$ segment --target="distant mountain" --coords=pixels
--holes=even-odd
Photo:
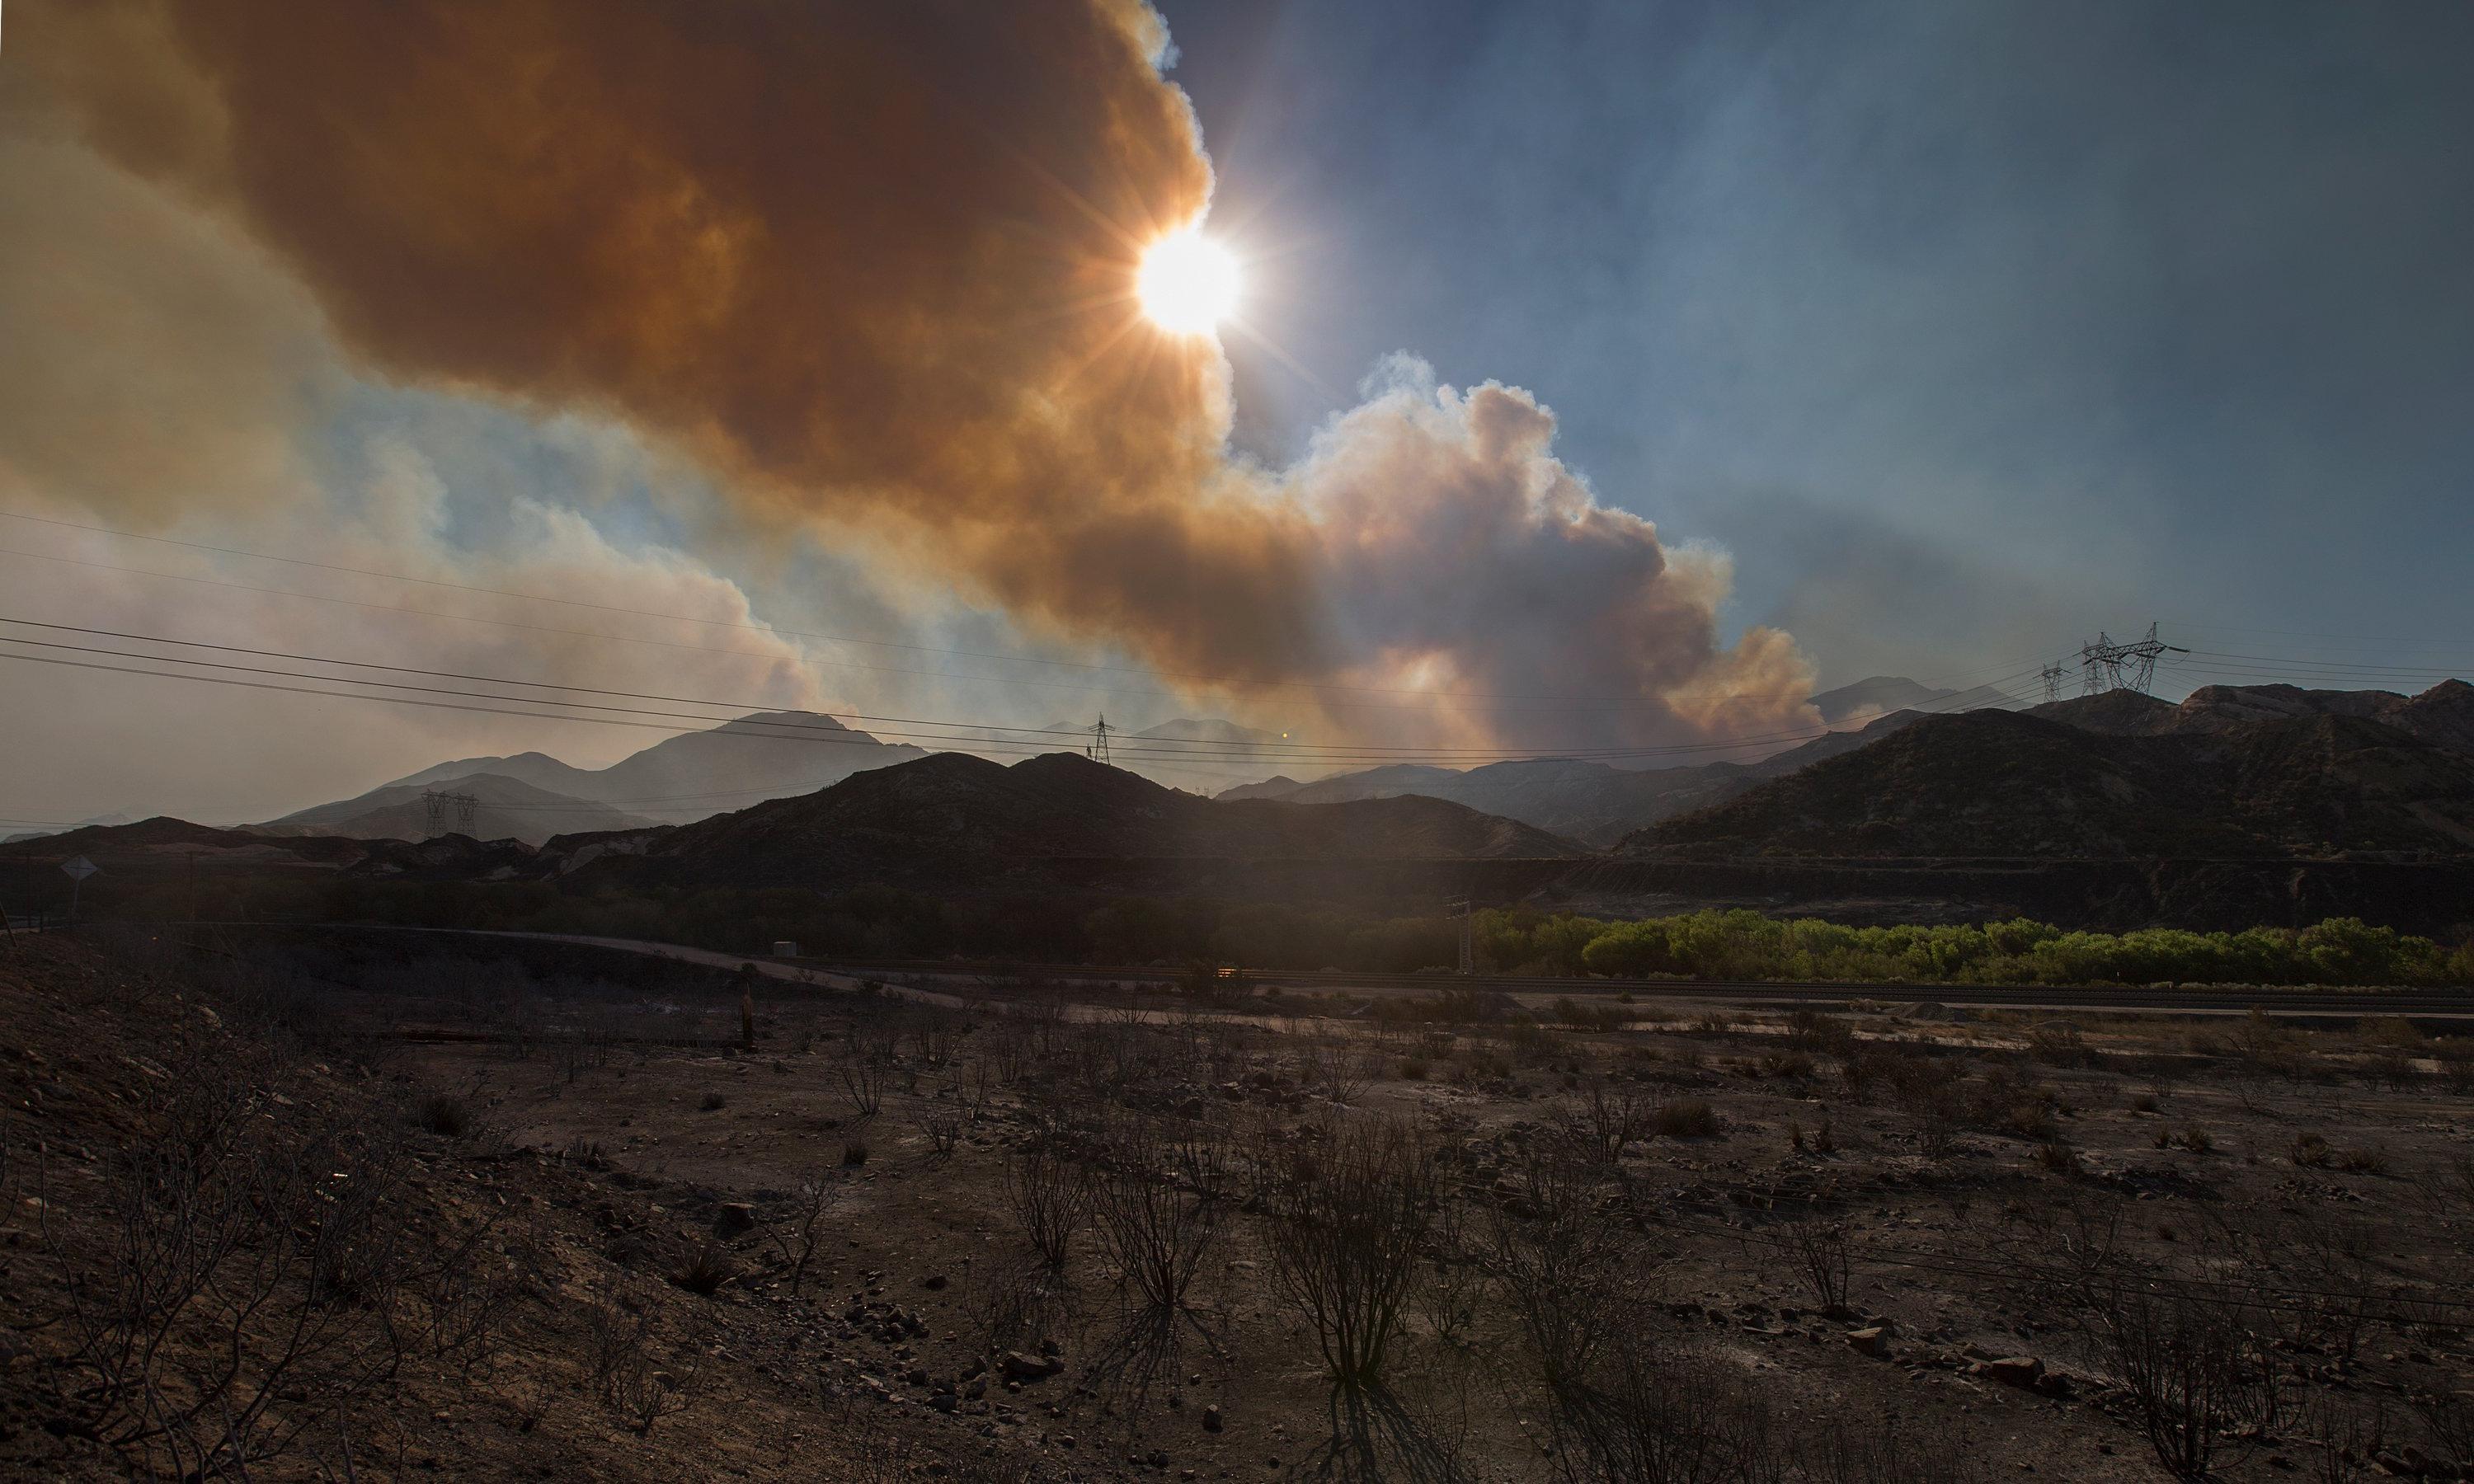
[[[1305,786],[1296,779],[1285,775],[1276,775],[1270,778],[1257,782],[1234,786],[1218,792],[1214,797],[1222,802],[1232,802],[1249,799],[1276,799],[1287,798]]]
[[[666,832],[626,862],[630,874],[705,883],[803,885],[860,880],[921,880],[944,885],[1007,877],[1037,881],[1050,862],[1077,861],[1409,860],[1564,857],[1579,853],[1573,843],[1527,826],[1437,800],[1413,798],[1312,806],[1273,800],[1217,802],[1170,789],[1128,771],[1060,752],[1007,765],[956,753],[860,774],[814,795],[767,802]]]
[[[540,752],[527,752],[510,756],[483,756],[445,762],[391,781],[381,787],[428,787],[485,774],[515,779],[536,788],[574,798],[591,798],[598,777],[594,771],[577,768]]]
[[[477,804],[470,821],[452,813],[433,827],[424,796],[434,785],[391,784],[356,798],[303,810],[252,828],[254,832],[271,835],[324,835],[356,839],[420,840],[454,832],[482,840],[514,839],[537,846],[559,834],[650,827],[655,822],[598,802],[555,793],[510,777],[482,773],[444,779],[445,791],[472,796]]]
[[[387,785],[419,788],[490,774],[570,799],[606,804],[642,819],[681,824],[771,799],[813,792],[861,771],[923,757],[924,750],[905,744],[887,744],[818,712],[791,711],[751,714],[708,730],[675,735],[597,771],[579,769],[535,751],[511,757],[470,758],[432,766]]]
[[[1825,723],[1834,726],[1844,721],[1907,709],[1930,712],[1957,711],[1984,707],[2013,707],[2019,704],[2013,696],[1986,685],[1962,690],[1928,686],[1905,677],[1875,676],[1810,697]]]
[[[1832,732],[1756,762],[1720,761],[1645,770],[1619,769],[1594,761],[1568,759],[1512,760],[1461,771],[1408,763],[1379,767],[1299,784],[1286,778],[1223,791],[1218,799],[1276,798],[1300,804],[1419,796],[1451,801],[1603,849],[1657,821],[1725,800],[1756,784],[1887,736],[1920,717],[1904,710],[1881,717],[1857,730]]]
[[[1729,802],[1653,825],[1622,842],[1627,852],[1704,858],[1920,856],[2300,858],[2348,854],[2460,855],[2474,850],[2474,757],[2434,746],[2384,721],[2317,711],[2218,729],[2139,733],[2098,732],[2042,715],[1980,711],[1918,720],[1884,740],[1762,784]],[[2113,718],[2140,709],[2131,702],[2081,709]]]
[[[12,833],[0,838],[0,845],[39,839],[85,827],[115,826],[131,823],[131,817],[126,812],[115,811],[107,814],[85,818],[72,825],[52,828],[37,828]]]

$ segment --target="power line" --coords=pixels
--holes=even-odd
[[[2261,656],[2194,649],[2185,652],[2196,658],[2209,658],[2271,665],[2295,670],[2321,670],[2349,674],[2391,673],[2409,675],[2450,675],[2468,666],[2462,665],[2398,665],[2368,662],[2320,660],[2302,658]]]
[[[1317,744],[1194,738],[1145,738],[1134,754],[1160,759],[1194,758],[1310,763],[1433,758],[1459,761],[1632,758],[1729,751],[1762,743],[1807,740],[1830,734],[1829,729],[1805,729],[1697,743],[1590,748],[1522,753],[1472,748],[1399,748],[1370,744]],[[393,674],[741,711],[764,703],[670,696],[383,663],[1,616],[0,624]],[[554,706],[699,721],[740,728],[792,728],[837,733],[845,741],[874,740],[851,735],[836,723],[822,727],[788,720],[750,721],[737,716],[709,716],[545,697],[509,696],[386,680],[365,680],[10,636],[5,642],[163,664],[195,666],[282,678]],[[845,712],[856,720],[906,728],[942,729],[934,732],[883,732],[913,741],[975,745],[1088,735],[1081,730],[1018,727],[1002,724]]]
[[[1579,705],[1655,706],[1673,700],[1726,699],[1742,693],[1674,692],[1648,698],[1570,697],[1540,694],[1448,690],[1211,675],[872,639],[737,620],[707,618],[481,586],[260,552],[0,510],[1,517],[90,534],[449,590],[676,622],[840,644],[1183,682],[1198,685],[1419,696],[1432,700],[1479,701],[1523,701]],[[897,672],[941,679],[1001,680],[995,677],[958,677],[938,672]],[[79,561],[41,554],[5,551],[42,560]],[[116,567],[141,575],[175,576]]]
[[[377,695],[221,676],[131,667],[65,658],[0,652],[0,658],[70,668],[276,692],[550,721],[626,727],[678,733],[713,731],[730,726],[722,734],[764,739],[872,745],[880,738],[840,729],[764,730],[742,723],[731,727],[727,718],[642,711],[644,716],[674,716],[704,725],[579,714],[571,710],[520,709],[516,706],[546,707],[582,705],[495,694],[264,670],[257,673],[344,684],[373,685],[469,698],[465,701],[427,699],[423,696]],[[965,736],[939,736],[927,739],[960,750],[1000,755],[1035,756],[1060,749],[1025,744],[1018,739],[977,739]],[[1125,754],[1152,763],[1187,765],[1199,760],[1238,760],[1234,755],[1148,751]],[[101,650],[105,654],[163,664],[209,665],[214,663]],[[1535,758],[1505,756],[1497,760],[1569,760],[1571,754],[1556,754]],[[513,706],[472,705],[476,701],[502,701]],[[252,667],[215,664],[217,668],[246,670]],[[1741,742],[1710,745],[1721,748],[1741,747]],[[594,706],[591,709],[628,710],[633,708]],[[43,641],[7,640],[12,643],[38,643]]]

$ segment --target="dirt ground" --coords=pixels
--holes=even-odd
[[[2194,1430],[2206,1476],[2457,1476],[2474,1377],[2472,1045],[2409,1025],[1869,1013],[1567,1024],[1408,1022],[1236,1006],[1083,1004],[1003,985],[962,1011],[760,984],[742,1046],[738,984],[720,972],[649,981],[587,952],[551,964],[317,965],[371,1004],[418,1002],[425,1025],[462,1018],[496,1040],[390,1047],[329,1024],[269,1060],[255,1095],[402,1131],[404,1209],[434,1246],[473,1240],[510,1273],[484,1352],[422,1352],[252,1471],[319,1476],[1697,1479],[2158,1478]],[[34,1473],[115,1473],[147,1446],[110,1443],[61,1293],[111,1239],[115,1162],[147,1140],[162,1077],[242,1029],[201,1024],[221,985],[270,968],[147,963],[53,944],[0,959],[9,1103],[9,1389],[0,1460]],[[1378,1386],[1337,1394],[1283,1239],[1298,1185],[1338,1167],[1372,1130],[1421,1161],[1411,1269]],[[1593,1452],[1552,1377],[1586,1348],[1596,1399],[1625,1398],[1628,1435],[1666,1439],[1661,1454]],[[2195,1354],[2220,1330],[2237,1397],[2199,1415],[2159,1409],[2155,1356]],[[1133,1210],[1166,1222],[1192,1281],[1168,1309],[1145,1302],[1144,1248],[1110,1224]],[[1023,1202],[1044,1151],[1074,1195],[1055,1266],[1035,1257]],[[612,1328],[635,1327],[645,1380],[613,1384]]]

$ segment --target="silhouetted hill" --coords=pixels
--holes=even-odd
[[[1627,769],[1581,759],[1524,759],[1490,764],[1465,771],[1413,764],[1389,765],[1299,784],[1286,778],[1226,790],[1216,797],[1224,801],[1270,797],[1304,804],[1419,795],[1453,802],[1604,849],[1633,831],[1668,817],[1723,801],[1765,780],[1880,740],[1919,718],[1919,712],[1903,711],[1880,718],[1860,730],[1828,733],[1757,762],[1716,761],[1649,769]]]
[[[954,880],[1007,872],[1036,874],[1042,862],[1069,860],[1159,861],[1292,859],[1378,861],[1564,856],[1580,852],[1574,844],[1530,826],[1441,801],[1418,797],[1315,806],[1272,800],[1218,802],[1180,792],[1072,754],[1050,754],[1007,766],[965,754],[946,754],[859,775],[807,798],[775,801],[653,836],[627,868],[670,879],[737,884],[801,884],[852,879]]]
[[[2227,731],[2262,723],[2324,715],[2379,721],[2435,747],[2474,754],[2474,685],[2451,679],[2414,696],[2381,690],[2315,690],[2286,684],[2200,687],[2177,706],[2128,689],[2050,703],[2032,708],[2030,714],[2110,734],[2140,735]]]
[[[1219,792],[1214,797],[1222,801],[1236,801],[1248,799],[1276,799],[1287,798],[1305,786],[1296,779],[1285,775],[1276,775],[1270,778],[1251,783],[1238,785]]]
[[[2438,748],[2384,722],[2321,712],[2221,730],[2121,735],[2091,731],[2043,716],[1986,711],[1923,719],[1876,744],[1764,784],[1730,802],[1656,825],[1624,840],[1626,851],[1695,856],[2310,857],[2350,852],[2462,854],[2474,850],[2474,759]]]

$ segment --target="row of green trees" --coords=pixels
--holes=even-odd
[[[573,892],[550,883],[415,882],[290,876],[115,884],[89,899],[97,917],[327,920],[552,931],[668,941],[742,953],[788,938],[816,955],[881,958],[980,957],[1178,967],[1203,961],[1257,969],[1413,972],[1455,963],[1458,926],[1438,915],[1391,916],[1344,907],[1270,902],[1040,896],[956,898],[880,885],[848,890],[733,889]],[[1946,983],[2375,985],[2474,983],[2474,942],[2451,945],[2339,917],[2302,929],[2076,931],[2025,919],[1980,924],[1857,926],[1732,909],[1622,922],[1519,908],[1479,912],[1471,929],[1481,969],[1540,974]]]
[[[2352,918],[2333,918],[2301,929],[2256,927],[2230,933],[2150,928],[2117,934],[2069,930],[2026,919],[1981,924],[1854,927],[1811,919],[1781,920],[1740,910],[1703,912],[1626,922],[1551,917],[1527,925],[1506,913],[1499,957],[1521,957],[1550,972],[1570,971],[1572,940],[1586,936],[1576,957],[1582,970],[1599,974],[1950,983],[2376,985],[2474,983],[2474,942],[2455,948]]]

